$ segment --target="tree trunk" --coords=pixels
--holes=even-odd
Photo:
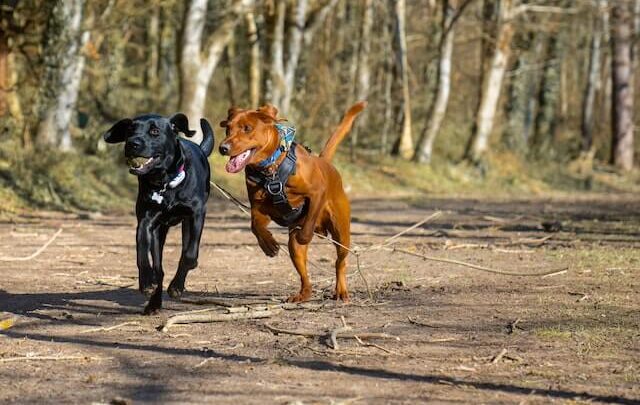
[[[271,63],[270,64],[269,78],[267,82],[268,92],[267,98],[273,105],[280,106],[285,84],[284,76],[285,76],[283,59],[284,57],[284,38],[287,0],[276,0],[272,39],[270,50]]]
[[[249,92],[250,106],[253,108],[257,108],[259,104],[260,100],[260,46],[256,22],[254,12],[250,11],[246,15],[247,33],[250,50],[249,75]]]
[[[206,115],[205,111],[206,97],[210,81],[226,46],[233,36],[234,28],[241,17],[253,4],[253,0],[234,0],[225,14],[218,22],[215,29],[206,41],[202,41],[207,11],[207,0],[191,0],[187,6],[182,41],[182,48],[180,64],[180,110],[186,114],[191,120],[198,120]],[[197,143],[201,142],[202,134],[199,127],[192,140]],[[203,42],[206,42],[206,49],[204,47]]]
[[[420,141],[416,150],[415,160],[420,163],[430,163],[433,149],[433,145],[437,136],[446,113],[449,99],[451,84],[451,78],[452,58],[454,39],[454,29],[453,24],[457,6],[457,0],[444,0],[443,4],[442,35],[440,43],[440,57],[438,66],[437,85],[436,83],[437,91],[436,99],[428,118]]]
[[[393,101],[392,92],[394,80],[394,72],[393,67],[394,59],[392,55],[393,51],[391,43],[393,36],[393,27],[387,23],[384,27],[382,38],[383,58],[383,72],[384,76],[383,95],[384,103],[383,126],[381,131],[380,148],[380,155],[383,156],[387,154],[388,141],[393,122]]]
[[[539,104],[538,113],[536,117],[534,141],[537,150],[546,154],[554,151],[550,147],[555,137],[554,134],[556,123],[556,116],[557,104],[559,99],[560,83],[560,74],[562,54],[562,39],[558,33],[550,36],[547,42],[547,53],[544,60],[545,64],[543,71],[542,79],[538,95]]]
[[[498,35],[489,71],[484,81],[481,98],[476,116],[476,128],[466,154],[467,159],[476,162],[481,161],[488,149],[490,135],[493,129],[495,114],[497,110],[503,81],[511,51],[510,46],[513,33],[512,19],[513,9],[513,0],[500,0],[499,7]]]
[[[402,98],[401,102],[402,112],[402,127],[401,132],[396,141],[392,153],[408,161],[413,157],[414,149],[411,124],[411,106],[408,67],[407,52],[406,29],[406,0],[393,0],[394,4],[396,55],[396,61],[398,68],[402,86]]]
[[[596,92],[601,88],[601,74],[600,69],[602,61],[602,52],[601,52],[603,29],[603,23],[601,14],[606,12],[607,0],[595,0],[595,14],[590,47],[589,67],[587,81],[584,94],[582,106],[581,129],[581,150],[585,152],[592,148],[593,141],[594,107]]]
[[[81,32],[84,0],[72,0],[57,3],[54,8],[47,32],[45,51],[45,75],[41,95],[42,111],[41,120],[38,127],[37,140],[40,145],[53,147],[67,151],[72,149],[72,144],[70,130],[71,122],[77,99],[85,61],[83,49],[89,39],[90,31]]]
[[[225,77],[226,81],[229,100],[230,105],[237,106],[237,100],[236,96],[237,90],[235,74],[235,61],[236,57],[235,46],[235,42],[233,38],[232,38],[227,45],[225,52],[226,67],[225,72]]]
[[[288,56],[285,64],[284,83],[284,92],[280,106],[283,115],[287,115],[289,111],[295,87],[295,80],[296,72],[300,58],[302,47],[307,8],[307,0],[297,0],[297,6],[295,9],[293,24],[290,28],[288,43]]]
[[[612,54],[612,127],[613,137],[611,159],[612,164],[623,170],[628,171],[633,168],[634,149],[633,106],[633,90],[631,86],[633,82],[631,51],[632,47],[631,39],[633,22],[628,2],[615,2],[611,7],[611,32]]]
[[[373,0],[365,0],[363,6],[363,13],[360,34],[360,38],[357,59],[357,76],[355,92],[355,100],[359,101],[368,99],[369,94],[371,72],[369,64],[369,55],[371,51],[371,33],[373,22]],[[362,116],[354,125],[350,135],[351,145],[351,158],[354,160],[358,146],[358,138],[361,123],[367,122]]]

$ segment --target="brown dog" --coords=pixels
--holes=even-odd
[[[267,256],[273,257],[278,253],[279,245],[267,227],[271,220],[290,229],[288,245],[291,259],[301,279],[301,288],[299,293],[290,297],[289,302],[307,301],[313,293],[307,270],[307,250],[315,231],[326,236],[328,232],[341,245],[337,247],[335,300],[349,301],[346,277],[346,259],[350,242],[350,203],[343,189],[341,177],[331,162],[338,145],[347,135],[355,118],[366,106],[366,101],[352,105],[318,157],[313,155],[303,147],[292,142],[294,130],[277,118],[277,109],[269,104],[256,110],[229,109],[227,120],[220,123],[221,127],[226,128],[226,136],[219,148],[221,154],[231,156],[225,168],[234,174],[245,168],[246,182],[251,208],[251,226],[261,248]]]

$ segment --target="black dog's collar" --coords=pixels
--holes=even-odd
[[[162,204],[164,197],[164,193],[169,189],[173,189],[177,187],[185,180],[186,176],[185,166],[185,162],[182,150],[180,145],[178,145],[178,150],[180,151],[180,155],[175,164],[176,169],[173,173],[168,175],[169,180],[165,182],[160,190],[156,190],[151,194],[150,199],[158,204]]]
[[[285,157],[273,174],[269,175],[262,171],[257,170],[250,167],[246,167],[246,175],[248,179],[265,189],[279,213],[280,218],[273,218],[275,222],[282,226],[289,226],[299,219],[305,212],[306,204],[304,203],[298,207],[294,207],[289,203],[285,188],[290,176],[295,174],[296,164],[297,159],[295,149],[297,143],[293,142],[289,148]]]

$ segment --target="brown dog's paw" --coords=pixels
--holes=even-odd
[[[299,292],[299,293],[289,297],[286,302],[293,303],[305,302],[310,299],[312,294],[311,289],[304,289]]]
[[[343,291],[336,290],[334,294],[333,299],[337,301],[342,301],[345,303],[349,303],[350,301],[349,295],[347,290],[343,290]]]
[[[265,254],[270,257],[276,257],[279,251],[279,244],[272,236],[268,238],[262,238],[258,239],[259,245]]]
[[[297,242],[302,245],[306,245],[310,243],[313,237],[313,232],[307,234],[307,233],[301,231],[297,231],[299,232],[296,232],[295,237]]]

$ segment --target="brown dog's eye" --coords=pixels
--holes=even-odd
[[[151,128],[149,132],[152,136],[158,136],[160,134],[160,130],[157,128]]]
[[[247,133],[251,132],[252,128],[251,126],[247,125],[246,124],[243,128],[244,132]]]

